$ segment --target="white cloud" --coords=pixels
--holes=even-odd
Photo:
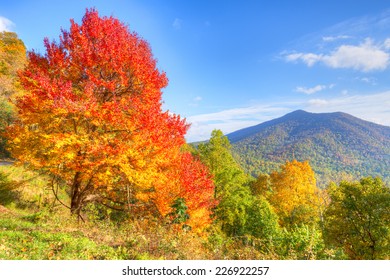
[[[184,22],[180,19],[178,18],[174,18],[176,19],[174,20],[172,25],[174,29],[178,30],[182,28],[182,23]]]
[[[300,60],[310,67],[314,65],[316,63],[322,60],[322,55],[318,55],[313,53],[294,53],[286,56],[285,58],[287,62],[295,62],[299,60]]]
[[[367,72],[380,70],[384,70],[388,67],[390,60],[390,55],[386,52],[386,48],[374,44],[372,40],[368,38],[364,42],[359,45],[342,45],[337,48],[328,54],[302,53],[293,53],[285,56],[285,60],[288,62],[294,62],[301,61],[310,67],[319,62],[323,63],[327,66],[336,69],[341,68],[352,69]]]
[[[10,31],[11,27],[14,26],[14,23],[10,20],[4,17],[0,16],[0,32],[6,31]]]
[[[339,40],[343,40],[352,38],[351,36],[345,35],[339,35],[337,36],[326,36],[322,37],[322,40],[325,42],[331,42]]]
[[[326,89],[329,88],[333,88],[334,85],[333,84],[329,86],[323,85],[317,85],[313,87],[309,88],[304,87],[300,86],[299,86],[294,90],[297,92],[303,93],[309,95],[313,94]]]
[[[335,51],[331,55],[323,56],[323,62],[327,65],[333,68],[351,68],[356,70],[360,70],[364,72],[368,72],[376,70],[382,70],[386,69],[389,63],[390,57],[388,53],[373,44],[371,40],[367,39],[364,43],[358,46],[348,45],[342,45]]]

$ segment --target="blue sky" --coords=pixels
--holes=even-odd
[[[192,125],[187,135],[188,142],[208,139],[212,129],[218,128],[227,133],[275,118],[297,109],[302,109],[312,112],[327,112],[342,111],[370,121],[390,126],[390,4],[385,1],[336,0],[320,1],[228,1],[127,0],[91,1],[86,0],[48,1],[0,0],[0,30],[8,30],[16,32],[29,49],[44,53],[43,38],[58,39],[61,28],[68,29],[70,19],[80,22],[86,8],[95,7],[101,15],[117,17],[150,43],[154,55],[158,61],[159,68],[167,73],[169,84],[164,90],[164,108],[185,117]]]

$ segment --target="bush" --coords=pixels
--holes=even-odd
[[[277,245],[277,250],[279,254],[282,259],[296,259],[305,260],[322,259],[327,258],[325,251],[325,245],[323,240],[321,231],[314,226],[302,225],[300,226],[295,226],[288,230],[286,229],[283,230],[282,238]]]

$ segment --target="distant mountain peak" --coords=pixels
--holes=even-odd
[[[313,114],[311,113],[310,113],[304,110],[300,109],[296,110],[285,115],[298,115]]]
[[[296,110],[285,115],[281,117],[268,121],[261,123],[257,125],[241,129],[231,133],[227,134],[227,136],[232,143],[240,141],[263,130],[268,127],[283,123],[294,123],[294,125],[307,126],[305,127],[320,125],[320,123],[322,127],[334,126],[330,124],[337,120],[339,124],[343,123],[349,126],[357,126],[364,127],[368,129],[368,127],[381,127],[386,130],[390,130],[390,127],[382,126],[371,122],[365,121],[346,113],[342,112],[320,113],[313,113],[302,110]]]

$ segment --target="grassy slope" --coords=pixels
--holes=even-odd
[[[114,259],[121,258],[120,248],[114,248],[107,243],[95,241],[88,236],[85,225],[81,227],[77,223],[68,218],[64,210],[53,204],[53,196],[47,187],[47,182],[45,178],[19,167],[2,165],[0,171],[0,259]]]
[[[79,229],[70,230],[65,228],[53,227],[53,223],[38,222],[35,220],[37,215],[29,215],[23,216],[12,213],[4,214],[0,215],[0,238],[1,242],[0,249],[0,259],[28,259],[32,260],[51,259],[118,259],[122,258],[122,253],[121,248],[114,248],[106,244],[97,242],[91,239]]]

